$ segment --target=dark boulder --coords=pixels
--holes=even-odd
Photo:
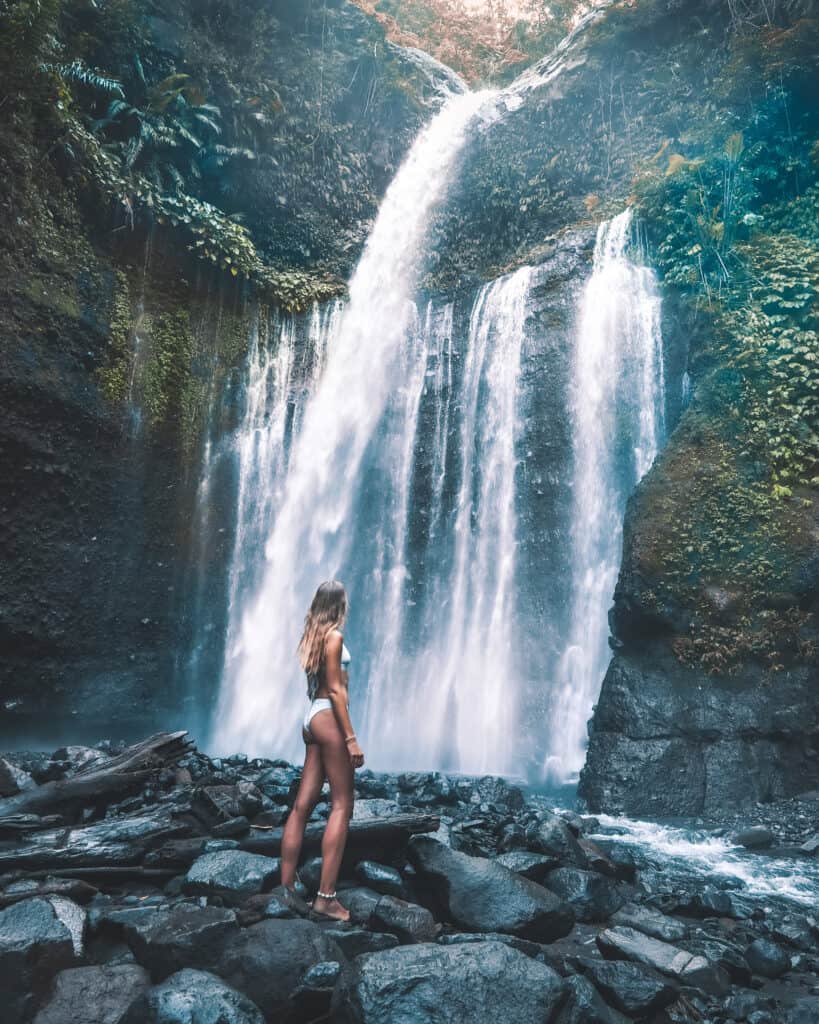
[[[271,889],[278,881],[280,870],[279,859],[239,850],[230,849],[203,854],[191,866],[186,876],[184,888],[187,892],[221,896],[231,899],[240,900],[257,893]]]
[[[751,942],[745,951],[745,959],[753,972],[768,978],[775,979],[786,973],[790,968],[790,959],[783,949],[778,944],[767,938],[761,937]]]
[[[352,923],[366,926],[370,919],[381,898],[381,894],[365,886],[356,886],[338,890],[338,897],[343,906],[350,911]]]
[[[185,969],[173,975],[164,982],[136,1000],[122,1024],[265,1024],[264,1016],[248,997],[230,987],[213,974],[201,970]]]
[[[632,882],[636,879],[638,865],[633,850],[626,844],[614,840],[596,839],[595,844],[613,865],[616,877],[623,881]]]
[[[429,910],[425,908],[391,896],[382,896],[370,916],[369,926],[375,930],[388,932],[397,936],[402,943],[430,942],[436,938],[440,929]]]
[[[563,981],[567,992],[566,1002],[557,1019],[556,1024],[614,1024],[624,1019],[607,1005],[595,987],[583,976],[571,975]]]
[[[763,826],[753,826],[736,833],[733,837],[734,842],[748,849],[763,849],[771,847],[775,841],[775,836],[770,830]]]
[[[356,876],[361,883],[383,894],[405,899],[407,894],[405,885],[401,875],[395,868],[384,865],[372,860],[363,860],[356,865],[355,872]]]
[[[71,932],[60,919],[51,903],[45,898],[37,897],[18,902],[0,912],[0,976],[3,980],[3,1011],[10,1023],[22,1019],[30,1005],[32,998],[41,992],[51,977],[63,968],[70,966],[75,958]]]
[[[568,934],[574,923],[574,914],[570,907],[548,890],[517,874],[495,861],[471,856],[450,849],[433,839],[425,836],[416,836],[409,842],[408,855],[418,874],[434,883],[440,900],[455,923],[469,930],[503,932],[539,941],[549,942]]]
[[[295,1018],[300,1021],[321,1021],[329,1017],[338,983],[341,977],[341,964],[337,961],[328,961],[315,964],[307,970],[290,996],[290,1001]]]
[[[81,1021],[85,1024],[121,1024],[133,1002],[150,988],[150,979],[146,969],[134,964],[75,967],[61,971],[55,978],[49,995],[34,1019],[34,1024],[64,1024]]]
[[[340,948],[325,933],[320,925],[306,920],[269,919],[232,934],[222,948],[219,961],[212,969],[230,985],[250,998],[262,1011],[267,1018],[281,1024],[288,1024],[298,1018],[290,998],[309,969],[319,962],[337,962],[346,968],[346,960]]]
[[[555,1018],[563,997],[563,982],[552,969],[504,945],[493,941],[458,945],[419,944],[364,956],[357,961],[358,973],[354,999],[358,1019],[364,1024],[451,1024],[455,1020],[481,1024],[550,1024]]]
[[[576,919],[583,922],[597,922],[607,920],[625,901],[626,897],[620,890],[617,883],[610,878],[597,873],[576,868],[564,867],[551,871],[544,882],[545,886],[570,905],[574,911]]]
[[[585,868],[587,864],[586,856],[568,825],[562,818],[550,812],[543,811],[538,813],[538,820],[526,829],[527,846],[531,851],[549,855],[561,864]]]
[[[341,923],[337,926],[324,927],[324,932],[326,936],[337,944],[349,961],[362,954],[377,952],[393,948],[399,944],[397,936],[387,932],[380,932]]]
[[[558,867],[558,862],[556,858],[545,854],[516,849],[501,854],[496,858],[497,862],[512,871],[541,884],[548,873]]]
[[[122,935],[132,950],[137,961],[149,970],[154,980],[160,980],[186,967],[212,968],[219,958],[222,946],[231,933],[238,931],[239,927],[235,913],[231,910],[209,906],[203,907],[193,904],[180,904],[169,908],[145,908],[125,909],[110,917],[111,924],[119,926]]]
[[[595,960],[587,960],[580,962],[583,973],[592,980],[607,1002],[622,1012],[632,1017],[642,1017],[653,1013],[673,1003],[679,994],[677,988],[662,977],[642,965],[621,961],[602,962]]]

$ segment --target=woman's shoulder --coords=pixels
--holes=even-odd
[[[337,629],[332,629],[327,634],[325,640],[325,648],[328,653],[336,650],[340,652],[343,646],[343,635],[341,631]]]

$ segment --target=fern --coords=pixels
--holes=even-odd
[[[124,100],[125,96],[120,82],[114,78],[106,76],[86,66],[83,61],[76,59],[71,64],[60,64],[44,63],[39,66],[39,70],[43,73],[52,73],[57,75],[66,82],[75,82],[101,92],[113,93]]]

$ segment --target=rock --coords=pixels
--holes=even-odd
[[[234,911],[222,908],[189,904],[179,904],[171,907],[125,909],[110,915],[106,920],[107,929],[118,930],[132,950],[137,961],[149,970],[154,980],[161,980],[173,973],[190,966],[211,969],[220,956],[222,946],[231,933],[238,931],[238,922]]]
[[[788,914],[781,920],[772,924],[771,929],[771,934],[774,940],[785,943],[797,949],[804,951],[809,951],[815,947],[816,943],[807,918],[797,914]]]
[[[800,850],[804,853],[812,855],[819,851],[819,832],[817,832],[807,840],[800,846]]]
[[[297,791],[300,779],[297,771],[291,766],[284,767],[276,766],[264,771],[257,780],[258,789],[277,804],[290,804]]]
[[[378,892],[404,899],[406,898],[406,888],[401,874],[394,868],[380,864],[372,860],[363,860],[356,865],[355,873],[360,882]]]
[[[219,895],[239,899],[270,889],[279,881],[280,863],[278,859],[238,850],[225,850],[201,855],[192,865],[185,878],[185,890],[189,892]]]
[[[771,831],[763,826],[753,826],[735,833],[732,839],[735,843],[748,849],[763,849],[771,847],[775,841],[775,836]]]
[[[71,935],[73,950],[75,958],[80,959],[84,953],[84,941],[88,915],[85,910],[72,900],[58,894],[49,894],[46,898],[51,904],[57,916],[67,929]]]
[[[611,859],[607,857],[597,843],[582,837],[578,837],[578,843],[586,858],[587,864],[589,869],[611,877],[618,877],[618,872],[617,867]]]
[[[337,944],[349,961],[360,955],[366,953],[378,952],[393,948],[399,944],[397,936],[390,933],[379,932],[347,925],[340,925],[336,927],[324,927],[324,934]]]
[[[335,990],[341,976],[341,965],[336,961],[318,962],[307,970],[292,993],[290,999],[295,1015],[299,1021],[317,1021],[329,1018]]]
[[[371,914],[369,924],[373,929],[389,932],[397,936],[401,943],[431,942],[436,938],[440,929],[429,910],[392,896],[382,896]]]
[[[363,886],[357,886],[338,890],[338,897],[343,906],[350,911],[352,923],[366,926],[382,896],[373,890]]]
[[[18,902],[0,912],[0,976],[3,980],[3,1007],[11,1022],[21,1018],[26,1011],[33,995],[37,995],[56,972],[73,964],[74,950],[71,932],[59,918],[51,902],[47,898],[36,897]]]
[[[574,923],[574,914],[570,907],[548,890],[506,868],[498,862],[475,857],[449,849],[435,840],[425,836],[414,836],[408,845],[408,855],[418,874],[434,882],[439,899],[454,922],[469,930],[503,932],[539,941],[549,942],[568,934]]]
[[[747,986],[751,984],[751,970],[748,963],[741,950],[730,943],[714,938],[697,937],[691,940],[687,944],[689,951],[702,955],[711,963],[723,970],[730,979],[733,984]]]
[[[605,876],[593,872],[571,867],[563,867],[551,872],[547,877],[544,885],[571,906],[578,921],[587,922],[605,921],[624,903],[625,897],[619,890],[617,883]]]
[[[447,946],[420,944],[363,956],[357,961],[358,973],[354,1001],[360,1009],[360,1024],[452,1024],[456,1020],[480,1024],[545,1024],[553,1020],[563,994],[563,983],[554,970],[496,941]]]
[[[322,864],[322,857],[309,857],[300,867],[298,873],[298,877],[306,887],[308,891],[317,892],[320,888],[320,883]]]
[[[749,918],[752,913],[752,907],[740,897],[731,892],[711,887],[707,887],[699,892],[680,894],[677,899],[675,912],[686,916],[704,919],[714,917],[730,918],[740,920]]]
[[[536,882],[541,883],[549,872],[558,866],[557,859],[548,855],[516,849],[499,855],[495,860],[512,871]]]
[[[0,798],[12,796],[20,792],[25,788],[34,784],[34,781],[30,775],[4,758],[0,758]]]
[[[705,957],[696,955],[672,945],[647,936],[631,928],[617,926],[599,933],[596,937],[597,944],[604,957],[613,960],[628,960],[650,967],[678,980],[683,984],[713,992],[720,993],[726,989],[728,980],[723,971],[711,964]]]
[[[612,924],[636,929],[646,935],[668,942],[675,942],[684,939],[689,929],[682,923],[654,909],[628,902],[614,913],[611,918]]]
[[[615,1024],[615,1012],[608,1007],[595,987],[585,977],[572,975],[564,980],[567,996],[566,1002],[557,1018],[556,1024]]]
[[[54,979],[50,994],[34,1019],[34,1024],[64,1024],[82,1021],[82,1024],[121,1024],[129,1008],[136,999],[150,988],[150,980],[146,969],[134,964],[77,967],[61,971]]]
[[[272,920],[268,919],[232,934],[222,948],[218,964],[212,969],[230,985],[247,996],[259,1007],[266,1018],[280,1024],[289,1024],[296,1019],[290,998],[305,973],[318,962],[336,961],[346,968],[346,960],[340,948],[326,935],[321,926],[306,920]]]
[[[356,799],[353,811],[353,820],[374,819],[396,815],[401,813],[401,807],[396,801],[379,798],[370,798],[366,799]]]
[[[284,896],[279,892],[274,891],[270,893],[260,894],[249,897],[236,912],[237,920],[243,928],[267,918],[286,918],[291,919],[299,916],[292,908]]]
[[[800,998],[787,1010],[782,1024],[815,1024],[819,1019],[819,998],[814,996]]]
[[[454,945],[468,943],[499,942],[545,964],[551,968],[561,973],[548,955],[548,946],[515,936],[501,933],[488,933],[454,932],[439,936],[438,942],[442,945]]]
[[[768,978],[775,979],[786,973],[790,968],[790,960],[786,953],[778,944],[767,938],[761,937],[751,942],[745,951],[745,959],[753,972]]]
[[[206,971],[186,969],[174,974],[164,982],[135,1001],[122,1024],[265,1024],[263,1015],[248,997],[226,985],[221,979]]]
[[[674,1002],[678,994],[677,988],[645,967],[638,964],[621,961],[602,962],[595,960],[584,960],[580,963],[584,974],[589,976],[608,1003],[631,1017],[642,1017],[658,1011]]]
[[[625,844],[616,841],[596,839],[595,844],[614,866],[615,876],[622,881],[631,882],[635,880],[637,872],[637,865],[634,854],[630,847]]]
[[[586,858],[579,844],[564,820],[551,812],[540,812],[537,821],[526,830],[527,845],[530,850],[551,856],[561,864],[585,868],[587,864]]]
[[[495,807],[509,811],[519,811],[525,806],[525,800],[522,791],[516,786],[510,785],[504,778],[497,776],[484,776],[475,782],[473,793],[473,799],[477,798],[476,802],[489,804]]]

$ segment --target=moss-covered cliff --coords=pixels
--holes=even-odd
[[[203,424],[247,351],[252,309],[259,304],[297,309],[343,289],[383,190],[436,95],[436,81],[384,41],[383,29],[350,3],[148,3],[141,0],[16,0],[1,11],[4,59],[0,71],[0,271],[4,285],[0,313],[0,473],[6,482],[0,517],[0,581],[3,729],[16,735],[138,730],[180,704],[171,687],[185,603],[185,572]],[[209,556],[207,571],[218,579],[227,556],[227,537]]]

